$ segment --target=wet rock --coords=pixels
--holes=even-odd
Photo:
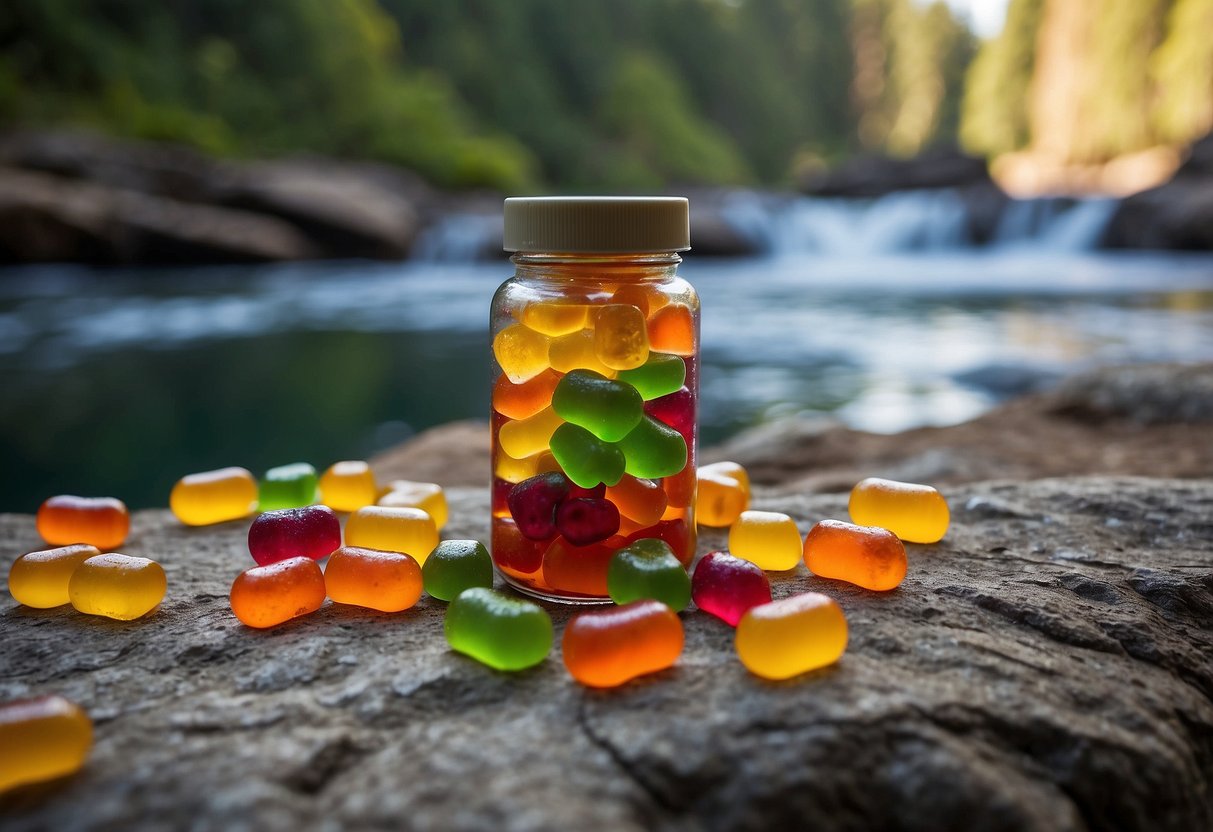
[[[936,147],[908,159],[868,154],[856,156],[830,170],[813,174],[802,185],[801,192],[815,196],[873,197],[904,190],[974,187],[997,191],[984,159],[967,155],[955,147]]]
[[[1109,248],[1213,250],[1213,133],[1198,142],[1191,149],[1189,158],[1170,181],[1160,186],[1127,197],[1121,202],[1105,230],[1102,245]]]
[[[684,614],[687,650],[673,669],[613,691],[587,691],[568,679],[556,653],[538,668],[515,675],[496,673],[448,650],[440,633],[444,605],[427,598],[405,614],[385,615],[327,604],[319,613],[264,633],[237,624],[223,600],[234,574],[251,564],[245,545],[247,522],[185,530],[164,511],[138,512],[125,552],[159,558],[169,575],[169,593],[160,609],[142,622],[90,620],[68,610],[32,611],[0,599],[0,699],[57,691],[79,702],[97,718],[96,746],[84,771],[67,779],[0,798],[0,823],[6,830],[192,827],[261,830],[312,828],[570,829],[899,828],[1190,830],[1213,825],[1208,785],[1213,772],[1213,566],[1208,547],[1213,481],[1090,477],[972,484],[943,490],[955,510],[953,526],[940,545],[910,547],[910,574],[899,589],[879,595],[796,571],[772,579],[777,597],[811,589],[835,596],[849,617],[850,645],[839,665],[776,685],[750,677],[735,658],[730,628],[699,611]],[[845,494],[810,495],[795,487],[760,488],[756,506],[792,512],[803,529],[821,517],[845,517]],[[487,488],[454,488],[449,536],[487,536]],[[38,542],[30,516],[0,515],[0,569]],[[573,611],[552,606],[558,634]],[[701,552],[724,543],[713,531],[701,541]]]

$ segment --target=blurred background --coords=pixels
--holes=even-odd
[[[366,457],[435,424],[488,414],[488,300],[511,269],[500,253],[500,199],[504,194],[659,192],[691,196],[693,249],[682,269],[704,298],[703,440],[708,444],[776,418],[829,418],[879,433],[960,422],[1080,369],[1112,363],[1213,360],[1213,59],[1213,0],[466,0],[7,0],[0,8],[0,292],[0,510],[32,511],[49,493],[114,494],[135,507],[163,505],[173,481],[192,470]]]

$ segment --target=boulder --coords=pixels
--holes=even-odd
[[[268,631],[249,630],[233,618],[226,597],[233,577],[248,566],[247,521],[188,530],[163,510],[136,512],[126,553],[154,557],[166,567],[169,591],[158,611],[131,623],[89,618],[68,609],[34,610],[0,599],[0,701],[54,692],[78,702],[95,720],[95,745],[83,771],[59,781],[16,790],[0,798],[0,823],[7,831],[206,828],[257,830],[413,828],[463,830],[880,828],[1038,830],[1193,830],[1213,826],[1213,629],[1213,572],[1207,548],[1213,481],[1092,477],[979,483],[945,489],[954,522],[941,544],[910,547],[909,577],[893,592],[873,593],[796,570],[771,576],[775,596],[824,591],[840,603],[850,624],[848,650],[836,665],[782,683],[749,676],[736,658],[731,628],[698,610],[683,613],[686,647],[676,667],[607,692],[582,689],[562,669],[558,637],[576,608],[548,605],[558,634],[551,658],[525,673],[497,673],[449,650],[441,633],[445,605],[427,597],[406,613],[387,615],[329,603],[317,613]],[[804,531],[820,517],[846,517],[845,494],[809,495],[796,488],[758,489],[756,507],[791,513]],[[448,537],[487,538],[487,489],[455,488]],[[32,516],[0,515],[1,568],[39,543]],[[724,544],[715,531],[701,540],[700,552]]]
[[[811,173],[801,184],[801,191],[810,196],[873,197],[904,190],[977,187],[998,190],[990,176],[987,163],[983,158],[967,155],[954,146],[940,146],[928,149],[914,157],[900,158],[871,154],[858,155],[827,171]]]
[[[1106,228],[1101,243],[1104,247],[1118,249],[1172,249],[1213,251],[1213,133],[1193,145],[1188,158],[1168,183],[1130,196],[1121,202]]]

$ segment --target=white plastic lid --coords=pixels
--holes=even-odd
[[[513,252],[612,253],[673,252],[689,250],[689,204],[685,197],[526,197],[506,198],[504,204],[504,250]]]

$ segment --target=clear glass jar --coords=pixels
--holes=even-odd
[[[613,552],[641,538],[663,538],[686,567],[694,556],[699,346],[699,300],[691,285],[676,274],[680,251],[688,249],[687,200],[672,198],[531,198],[506,200],[506,249],[514,252],[515,275],[499,288],[492,303],[491,330],[494,357],[492,399],[492,556],[505,581],[528,594],[568,602],[601,602],[607,599],[606,570]]]

